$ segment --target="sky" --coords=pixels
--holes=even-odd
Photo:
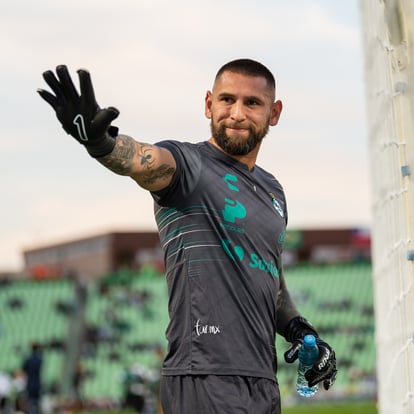
[[[204,115],[204,98],[219,67],[231,60],[245,57],[259,60],[274,73],[277,83],[277,98],[282,100],[284,108],[278,125],[271,128],[262,146],[257,164],[274,174],[283,185],[288,202],[289,218],[288,229],[369,227],[371,219],[369,171],[362,41],[358,0],[337,1],[331,0],[259,0],[255,2],[244,0],[119,0],[115,2],[102,0],[14,0],[0,5],[1,159],[0,271],[19,271],[23,265],[23,250],[111,231],[155,230],[151,196],[129,178],[115,175],[89,157],[83,147],[64,132],[51,109],[36,93],[37,88],[47,88],[41,73],[60,64],[67,64],[77,86],[77,68],[87,68],[91,74],[98,103],[101,107],[114,106],[120,110],[120,117],[113,123],[123,132],[142,142],[154,143],[167,138],[193,142],[205,141],[210,135],[209,122]]]

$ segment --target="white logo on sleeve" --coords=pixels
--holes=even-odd
[[[76,125],[78,134],[80,139],[83,141],[88,141],[88,137],[86,133],[86,131],[84,119],[82,115],[81,114],[77,114],[74,119],[73,122],[74,125]]]

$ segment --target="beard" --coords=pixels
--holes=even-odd
[[[263,128],[256,130],[250,127],[248,128],[249,134],[247,139],[242,138],[239,140],[229,137],[226,132],[226,125],[221,125],[220,127],[216,127],[212,118],[210,125],[211,132],[213,137],[220,148],[226,153],[230,155],[238,156],[242,156],[246,155],[256,148],[267,134],[269,128],[268,124]]]

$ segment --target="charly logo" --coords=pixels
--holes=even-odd
[[[222,212],[223,217],[226,222],[234,223],[236,219],[242,219],[246,217],[246,210],[244,206],[238,201],[233,200],[228,198],[225,199],[225,204],[224,208]]]
[[[225,181],[227,185],[230,190],[238,192],[240,191],[238,187],[233,183],[236,183],[238,181],[237,177],[229,173],[228,173],[224,176],[223,177],[223,181]]]
[[[224,209],[221,211],[224,221],[221,225],[225,229],[243,234],[245,231],[243,227],[239,227],[236,225],[234,225],[237,219],[244,219],[247,213],[245,208],[243,204],[238,201],[231,198],[224,198]],[[222,178],[229,190],[238,193],[240,190],[235,184],[238,180],[237,176],[227,173]]]

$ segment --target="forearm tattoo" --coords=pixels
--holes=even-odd
[[[112,171],[118,174],[122,175],[126,175],[130,174],[135,161],[136,149],[136,142],[132,138],[125,136],[119,135],[117,139],[116,145],[111,153],[105,156],[98,159],[98,161]]]
[[[130,175],[137,172],[137,163],[139,163],[139,168],[141,170],[141,179],[143,184],[152,184],[158,180],[162,180],[170,177],[176,170],[170,165],[166,164],[162,164],[155,168],[156,162],[152,145],[138,143],[130,137],[122,135],[118,136],[116,145],[111,153],[99,159],[99,162],[115,173],[122,175]]]

